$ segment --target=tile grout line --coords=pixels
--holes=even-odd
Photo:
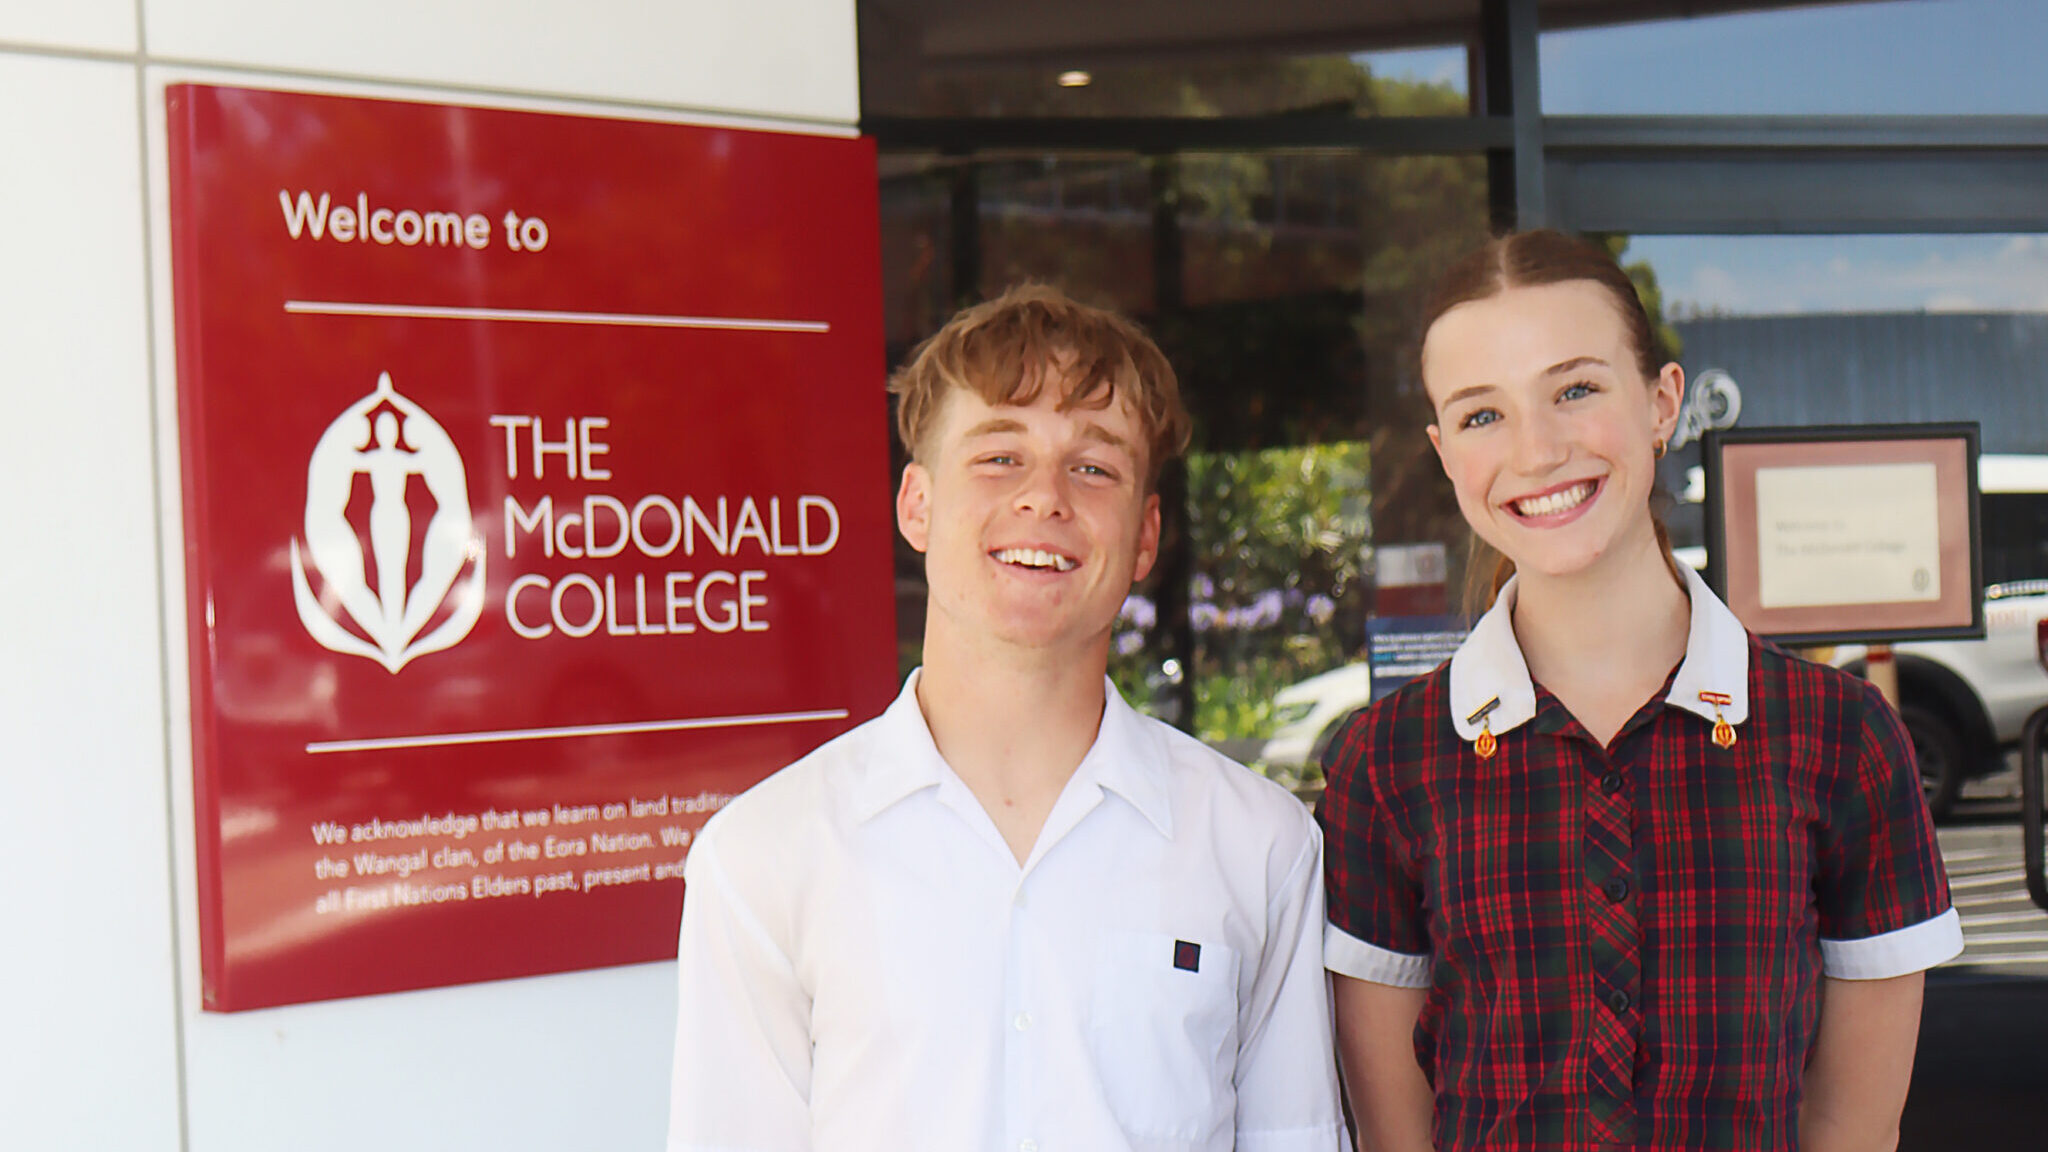
[[[136,50],[133,56],[141,218],[143,319],[145,327],[145,367],[150,437],[151,486],[158,613],[158,655],[161,744],[164,784],[167,873],[169,905],[174,1073],[178,1149],[190,1152],[191,1138],[183,957],[183,919],[180,906],[174,735],[169,615],[165,553],[167,542],[164,520],[163,451],[158,366],[152,178],[149,141],[149,100],[146,0],[134,0]]]

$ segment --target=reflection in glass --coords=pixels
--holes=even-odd
[[[2048,352],[2048,239],[2029,235],[1853,235],[1849,236],[1637,236],[1629,249],[1654,269],[1690,382],[1726,378],[1738,392],[1740,427],[1974,421],[1980,425],[1984,453],[1983,551],[1987,581],[2048,577],[2038,533],[2044,500],[2037,492],[1993,492],[1993,457],[2048,457]],[[1697,444],[1679,445],[1663,465],[1668,484],[1682,496],[1670,519],[1675,544],[1703,545]]]
[[[1361,658],[1369,599],[1361,564],[1371,537],[1369,447],[1360,441],[1192,455],[1186,465],[1193,540],[1190,619],[1195,638],[1195,662],[1181,673],[1193,677],[1193,733],[1212,744],[1249,748],[1272,733],[1276,720],[1273,696],[1286,686]],[[1139,593],[1127,601],[1114,641],[1112,673],[1127,696],[1144,700],[1160,694],[1145,638],[1157,623],[1155,605]]]
[[[882,262],[884,329],[892,364],[901,362],[902,351],[940,326],[951,312],[953,293],[950,281],[953,255],[950,214],[953,182],[964,166],[927,154],[884,153],[877,158],[880,180],[880,249]]]
[[[1423,52],[1298,55],[1272,53],[1149,62],[1107,62],[1080,69],[1054,64],[937,63],[893,58],[886,67],[862,67],[863,114],[934,117],[1194,117],[1278,115],[1343,117],[1465,115],[1469,109],[1461,48]]]
[[[1419,290],[1485,231],[1485,170],[1480,156],[1371,157],[1345,151],[1149,155],[1060,154],[890,157],[882,195],[890,356],[897,362],[961,300],[979,299],[1023,278],[1043,279],[1132,315],[1149,328],[1175,365],[1197,430],[1190,459],[1161,479],[1166,522],[1160,565],[1128,602],[1116,629],[1113,674],[1135,704],[1185,727],[1242,759],[1255,760],[1276,728],[1275,699],[1286,687],[1359,661],[1375,596],[1365,558],[1372,541],[1445,540],[1461,555],[1464,530],[1422,431],[1428,420],[1408,346]],[[915,657],[922,604],[921,559],[902,548],[897,561],[905,662]],[[1284,771],[1289,783],[1316,786],[1297,756]],[[1411,96],[1437,99],[1429,85],[1412,84]]]
[[[2041,47],[2048,42],[2048,7],[2035,0],[1894,0],[1826,5],[1545,32],[1538,43],[1543,112],[1554,115],[1955,115],[2048,113],[2048,72],[2040,67]]]

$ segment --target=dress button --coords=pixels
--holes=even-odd
[[[1626,1012],[1630,1004],[1630,997],[1625,991],[1617,990],[1610,994],[1608,1001],[1609,1006],[1614,1012],[1619,1013]]]
[[[1611,772],[1602,777],[1601,784],[1605,792],[1611,795],[1619,793],[1623,788],[1625,781],[1622,774]]]
[[[1629,885],[1626,879],[1616,878],[1607,882],[1603,889],[1610,902],[1618,903],[1624,900],[1629,892]]]
[[[1033,1023],[1031,1015],[1027,1012],[1018,1012],[1014,1018],[1013,1022],[1015,1029],[1021,1032],[1029,1029]]]

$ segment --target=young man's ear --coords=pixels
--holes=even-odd
[[[919,553],[927,551],[930,522],[930,478],[927,471],[914,461],[905,465],[895,503],[898,527],[905,540]]]
[[[1146,497],[1140,525],[1132,579],[1133,583],[1143,580],[1149,573],[1157,559],[1161,533],[1160,501],[1157,493]]]

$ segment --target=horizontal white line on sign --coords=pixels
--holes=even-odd
[[[426,747],[678,731],[715,728],[757,726],[844,719],[850,715],[846,708],[814,711],[648,721],[630,723],[416,735],[372,739],[311,742],[304,747],[309,754],[385,750]]]
[[[829,322],[817,321],[539,310],[296,300],[286,300],[283,307],[287,314],[512,321],[517,322],[783,332],[819,334],[829,332]]]

